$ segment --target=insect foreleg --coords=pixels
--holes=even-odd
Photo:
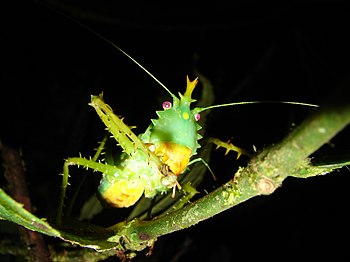
[[[105,175],[114,175],[121,172],[119,168],[99,162],[97,162],[91,159],[88,159],[80,157],[74,157],[72,158],[68,158],[65,162],[63,168],[63,175],[61,192],[59,201],[59,205],[57,215],[57,224],[61,224],[63,212],[64,202],[67,186],[69,185],[68,181],[69,175],[69,166],[74,165],[80,167],[80,166],[84,167],[88,169],[93,169],[94,171],[98,171],[104,174]]]
[[[230,141],[228,142],[224,142],[216,138],[210,138],[209,141],[217,146],[217,149],[221,147],[226,149],[225,155],[226,155],[231,151],[237,152],[237,160],[242,154],[248,156],[250,159],[252,156],[252,154],[246,150],[245,150],[233,145]]]
[[[216,181],[217,180],[216,177],[213,172],[209,165],[204,159],[200,158],[196,158],[192,160],[188,163],[188,166],[194,163],[199,162],[199,161],[203,163],[209,171],[213,177],[213,179]]]

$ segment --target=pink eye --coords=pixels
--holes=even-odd
[[[170,109],[172,106],[171,102],[167,101],[166,101],[162,103],[162,106],[164,110]]]
[[[195,116],[195,120],[198,121],[200,120],[200,114],[198,112]]]

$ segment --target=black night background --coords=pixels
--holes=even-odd
[[[350,62],[350,8],[342,1],[228,1],[179,3],[175,1],[158,4],[149,2],[87,1],[45,1],[56,9],[76,19],[123,49],[153,74],[175,94],[185,91],[186,74],[192,79],[196,77],[194,68],[208,78],[214,86],[216,104],[243,101],[293,101],[317,104],[322,104],[337,85],[349,75]],[[135,64],[106,42],[72,20],[36,1],[9,1],[2,5],[1,56],[1,116],[0,141],[8,146],[21,150],[26,167],[26,178],[32,203],[38,217],[53,218],[57,205],[64,158],[81,155],[90,156],[104,134],[104,126],[89,104],[90,96],[103,92],[106,102],[120,115],[124,117],[127,124],[137,126],[134,132],[138,134],[144,131],[167,96],[167,92]],[[342,261],[350,260],[348,249],[350,199],[349,194],[350,172],[346,167],[330,174],[306,179],[288,178],[272,195],[256,197],[193,227],[159,238],[150,257],[140,253],[134,261],[250,261],[258,259],[275,260],[317,260],[321,258]],[[254,104],[212,110],[208,120],[207,133],[223,140],[231,139],[234,144],[244,148],[262,147],[277,142],[313,110],[306,107],[278,104]],[[248,161],[244,157],[235,162],[235,154],[224,156],[224,150],[216,150],[210,164],[219,180],[214,182],[209,174],[200,189],[200,196],[227,181],[238,167]],[[348,154],[350,146],[348,127],[320,150],[319,154]],[[0,261],[22,261],[14,256],[0,256]],[[0,230],[10,231],[10,225],[0,221]],[[109,226],[113,224],[114,213],[103,221]],[[54,245],[57,239],[45,237],[49,245]],[[0,175],[1,188],[6,188],[6,180]],[[200,84],[194,95],[200,97]],[[77,173],[71,183],[80,179]]]

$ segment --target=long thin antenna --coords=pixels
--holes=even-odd
[[[230,106],[237,105],[253,104],[262,103],[276,103],[289,104],[305,106],[312,107],[319,107],[319,105],[312,104],[306,103],[297,102],[285,101],[250,101],[246,102],[237,102],[229,103],[214,105],[202,108],[196,108],[196,112],[203,112],[203,111],[215,108]]]
[[[63,12],[56,9],[52,7],[46,3],[39,1],[41,4],[54,11],[65,17],[94,34],[98,37],[103,40],[126,56],[127,57],[138,66],[151,77],[160,85],[174,98],[174,94],[160,81],[151,73],[137,61],[122,49],[111,41],[92,29],[83,23],[76,19],[68,15]]]
[[[83,23],[76,19],[52,7],[46,3],[38,1],[43,5],[52,10],[67,18],[80,26],[84,28],[106,42],[113,47],[119,51],[133,62],[138,66],[151,77],[161,86],[173,97],[175,97],[175,95],[160,81],[151,73],[137,61],[122,49],[111,41],[92,29]],[[291,104],[304,106],[315,107],[320,107],[317,105],[297,102],[281,101],[251,101],[247,102],[236,102],[223,104],[213,105],[208,107],[202,108],[196,108],[196,112],[202,112],[210,109],[229,106],[238,105],[252,104],[263,103],[274,103]]]

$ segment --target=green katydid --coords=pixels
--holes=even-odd
[[[103,200],[112,206],[120,208],[133,206],[143,195],[148,198],[152,198],[160,193],[164,193],[172,189],[174,195],[176,188],[182,188],[177,179],[178,175],[184,172],[200,146],[198,142],[202,137],[198,132],[201,128],[197,122],[200,118],[201,112],[214,108],[245,104],[262,103],[261,101],[230,103],[210,106],[202,108],[198,107],[191,109],[191,104],[197,100],[192,98],[192,93],[199,79],[191,81],[187,78],[187,86],[184,94],[179,93],[179,97],[176,96],[154,76],[133,58],[109,40],[79,22],[75,21],[113,46],[136,64],[164,88],[172,96],[172,103],[167,101],[163,103],[163,110],[157,112],[158,119],[153,119],[146,131],[138,136],[133,133],[130,127],[123,122],[104,101],[102,95],[91,96],[91,101],[89,105],[93,107],[113,137],[124,151],[120,156],[118,165],[111,165],[97,160],[104,146],[102,144],[93,159],[78,157],[69,158],[64,162],[62,187],[57,218],[57,222],[61,224],[63,212],[64,201],[69,175],[69,166],[76,165],[91,169],[102,173],[102,178],[98,190],[99,194]],[[238,156],[247,152],[228,143],[213,138],[212,142],[218,146],[237,152]],[[315,107],[315,105],[293,102],[278,101],[278,103],[288,103]]]

